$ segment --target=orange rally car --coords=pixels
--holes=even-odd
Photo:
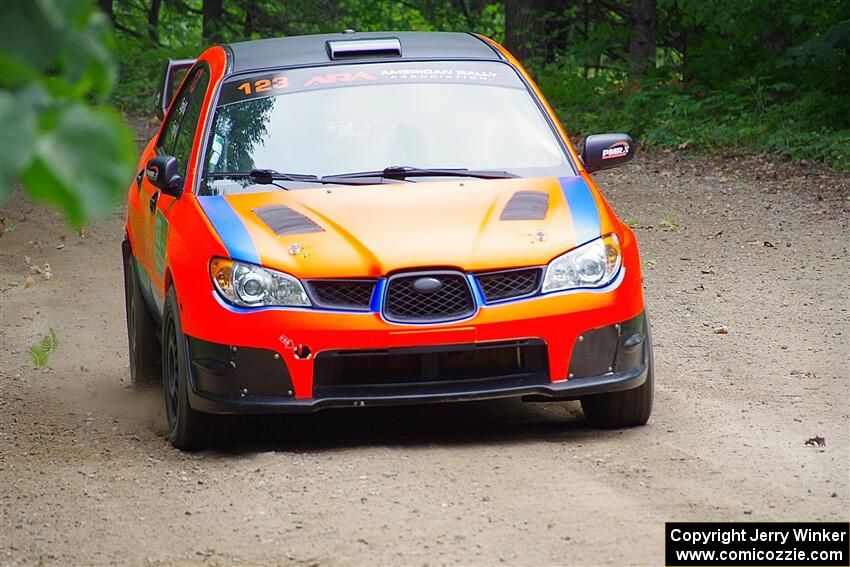
[[[588,173],[629,161],[635,150],[630,137],[620,134],[589,136],[579,157],[553,112],[520,64],[503,48],[485,37],[460,33],[347,33],[281,38],[211,47],[196,60],[169,61],[158,102],[164,122],[141,156],[138,175],[129,188],[124,253],[126,303],[132,384],[162,380],[171,442],[187,450],[204,444],[215,414],[297,412],[342,407],[458,401],[518,396],[533,400],[580,400],[588,421],[603,428],[645,424],[651,412],[653,392],[652,350],[644,308],[638,247],[633,232],[616,217]],[[174,76],[186,72],[172,98]]]

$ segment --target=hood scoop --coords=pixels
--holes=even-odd
[[[323,228],[307,217],[289,207],[282,205],[271,205],[254,209],[253,212],[278,236],[319,232],[324,232]]]
[[[544,220],[549,208],[549,194],[545,192],[535,191],[519,191],[514,193],[502,211],[499,219],[503,221],[524,220]]]

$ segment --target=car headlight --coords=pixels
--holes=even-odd
[[[547,267],[542,289],[543,293],[578,288],[594,288],[601,287],[611,282],[617,274],[621,265],[621,253],[618,237],[614,234],[609,234],[574,249],[551,261]]]
[[[310,306],[311,302],[299,280],[287,274],[259,266],[221,258],[214,258],[210,263],[210,273],[217,291],[229,302],[242,307],[283,306]]]

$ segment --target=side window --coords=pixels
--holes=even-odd
[[[204,68],[197,68],[191,74],[176,97],[166,121],[158,146],[162,153],[176,157],[181,175],[185,175],[187,163],[190,158],[195,131],[201,111],[205,94],[209,83],[209,72]]]
[[[176,156],[180,173],[185,176],[190,157],[196,129],[198,123],[209,81],[209,74],[203,69],[193,81],[187,107],[185,111],[177,137],[172,155]]]

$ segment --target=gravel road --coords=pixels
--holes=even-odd
[[[82,236],[54,213],[16,193],[0,210],[5,225],[0,251],[0,565],[38,564],[205,565],[290,563],[311,565],[490,564],[661,565],[665,520],[849,520],[848,508],[848,334],[850,180],[847,174],[755,158],[710,158],[655,152],[622,171],[598,175],[617,213],[635,225],[645,264],[645,284],[655,340],[657,387],[655,414],[645,428],[598,432],[584,426],[578,404],[524,404],[515,400],[412,408],[371,408],[242,421],[217,449],[190,455],[175,450],[165,441],[161,390],[138,392],[128,389],[121,261],[122,212],[89,227]],[[54,328],[60,342],[46,369],[35,370],[26,351]],[[821,436],[826,446],[805,444]]]

